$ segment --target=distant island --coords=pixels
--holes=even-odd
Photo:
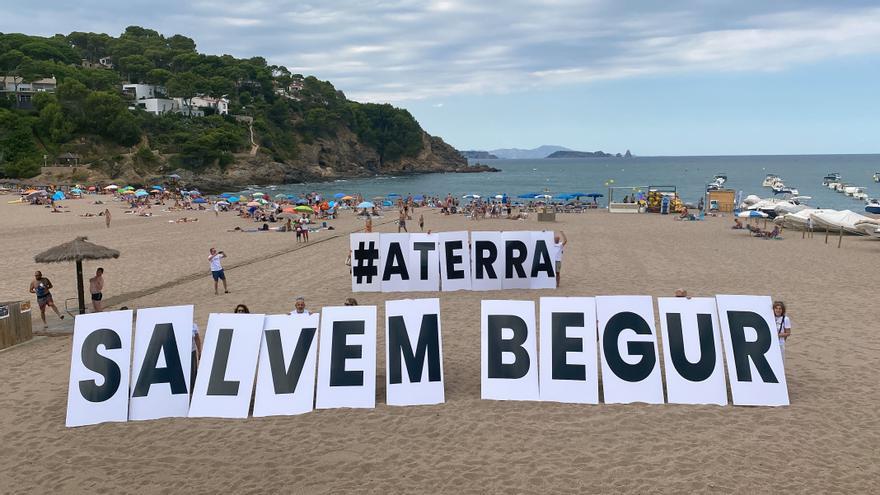
[[[557,151],[547,156],[546,158],[608,158],[612,157],[623,158],[631,158],[632,156],[631,152],[628,149],[625,154],[618,153],[614,154],[608,153],[601,151],[590,152],[567,150],[565,151]]]
[[[633,158],[629,149],[624,154],[618,153],[614,154],[601,151],[590,152],[578,151],[555,145],[544,145],[531,149],[521,149],[517,148],[503,149],[497,149],[489,151],[467,150],[469,151],[458,151],[462,156],[469,159],[533,159],[556,158],[605,158],[609,157],[628,158]]]
[[[458,151],[464,158],[471,159],[498,159],[499,157],[489,152],[485,151],[469,150],[464,151]]]

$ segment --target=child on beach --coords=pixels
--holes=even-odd
[[[54,302],[50,290],[53,286],[49,279],[43,276],[40,271],[36,271],[34,275],[34,280],[32,280],[28,291],[36,295],[42,321],[44,325],[44,329],[48,327],[45,314],[46,305],[52,308],[58,317],[63,320],[64,316],[60,312]]]
[[[785,343],[791,332],[791,322],[789,318],[786,314],[786,307],[783,301],[775,301],[773,304],[773,309],[781,353],[784,360],[785,348]]]

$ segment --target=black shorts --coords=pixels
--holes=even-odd
[[[225,280],[225,274],[224,270],[220,269],[222,270],[212,271],[211,273],[214,280],[215,281],[222,280],[220,279]]]
[[[92,293],[91,296],[91,300],[94,301],[101,301],[103,296],[101,292],[97,293]]]

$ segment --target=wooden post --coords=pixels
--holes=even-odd
[[[85,314],[85,307],[83,279],[82,261],[78,259],[76,260],[77,282],[78,296],[79,310],[79,314]]]
[[[806,237],[806,228],[805,228],[802,233],[802,239],[805,239]]]
[[[839,229],[839,235],[838,248],[840,248],[842,243],[842,231],[843,233],[842,226]]]
[[[829,230],[827,227],[826,229],[825,244],[828,244]]]

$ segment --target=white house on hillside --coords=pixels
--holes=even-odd
[[[129,97],[137,101],[150,98],[159,98],[166,95],[166,89],[162,86],[143,84],[124,84],[122,88],[123,93]]]
[[[214,98],[207,96],[197,96],[192,98],[191,103],[193,108],[210,108],[214,109],[215,113],[221,115],[228,115],[229,100],[226,98]]]

